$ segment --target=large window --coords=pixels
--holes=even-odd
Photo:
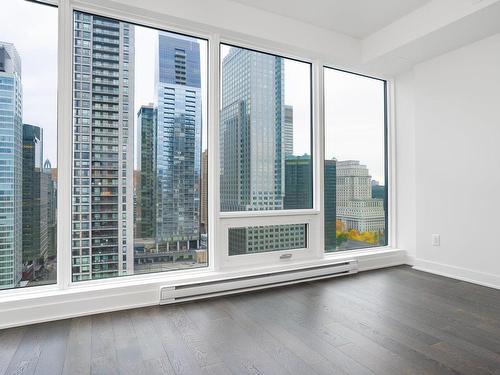
[[[325,112],[325,154],[324,179],[325,251],[347,250],[387,245],[387,199],[386,136],[385,81],[328,68],[324,68],[325,86],[324,108]]]
[[[311,145],[311,64],[251,50],[221,44],[222,73],[220,125],[219,143],[220,147],[220,191],[221,211],[249,211],[299,209],[312,208],[313,176]]]
[[[56,283],[57,241],[57,82],[57,8],[19,0],[4,0],[0,6],[0,289]]]
[[[102,9],[92,2],[68,0],[62,10],[54,6],[58,0],[3,0],[0,5],[0,295],[25,292],[1,290],[60,282],[56,288],[71,288],[84,281],[207,267],[220,273],[253,267],[281,265],[289,261],[320,261],[326,251],[351,250],[387,245],[388,229],[386,81],[323,67],[320,63],[302,61],[231,44],[230,36],[218,29],[223,43],[209,46],[210,32],[190,29],[170,31],[133,24],[154,21],[121,9],[124,21],[115,18],[112,8]],[[320,75],[324,68],[324,97],[318,96],[317,79]],[[323,150],[320,141],[325,145],[324,171],[320,169]],[[209,77],[216,77],[220,73],[220,82],[209,82]],[[208,113],[215,122],[208,126]],[[207,87],[215,98],[209,101]],[[162,16],[154,22],[162,26]],[[261,43],[266,51],[271,44]],[[324,201],[322,208],[313,203]]]
[[[208,191],[208,164],[206,114],[207,41],[187,36],[157,30],[82,12],[74,12],[73,90],[74,104],[73,149],[72,280],[76,281],[205,266],[207,265]]]

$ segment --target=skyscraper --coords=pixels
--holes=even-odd
[[[285,160],[285,185],[284,208],[287,209],[300,209],[305,207],[312,208],[313,187],[312,174],[312,161],[310,155],[296,156],[290,155]]]
[[[74,12],[74,136],[72,251],[73,280],[111,277],[133,273],[133,177],[134,53],[134,27],[127,23],[79,12]]]
[[[293,107],[289,105],[285,105],[284,108],[283,136],[284,142],[284,155],[285,159],[288,157],[293,155],[293,130],[294,132],[293,123]]]
[[[284,63],[282,58],[245,49],[231,48],[222,63],[222,105],[220,129],[221,171],[221,211],[232,211],[278,210],[283,208],[284,184],[284,150],[283,146],[284,102]]]
[[[159,37],[156,79],[157,130],[156,145],[157,217],[156,235],[158,244],[167,250],[190,250],[199,248],[200,232],[200,174],[202,111],[200,64],[200,45],[195,39],[174,34],[160,32]]]
[[[137,153],[139,173],[138,179],[139,185],[137,192],[137,213],[136,221],[137,233],[134,237],[154,239],[156,235],[156,137],[156,111],[151,103],[150,105],[142,105],[137,115],[137,142],[138,148]]]
[[[336,190],[337,217],[345,225],[347,229],[355,229],[361,232],[377,232],[385,230],[385,220],[384,203],[383,199],[376,199],[372,198],[371,176],[367,167],[354,160],[348,160],[346,161],[338,161],[336,167]]]
[[[201,233],[207,233],[208,227],[208,150],[204,150],[202,154],[201,171],[201,203],[200,207],[201,215],[200,213],[201,221],[200,219],[201,227]]]
[[[48,258],[52,258],[56,257],[57,251],[57,183],[53,176],[53,169],[51,163],[47,158],[44,163],[43,170],[47,183],[47,210],[48,240],[48,253],[47,251]]]
[[[337,182],[336,171],[336,166],[337,160],[335,158],[324,161],[324,221],[325,251],[335,251],[337,242],[336,239],[336,218],[337,214],[336,195],[336,186]]]
[[[21,279],[22,271],[22,145],[23,130],[22,111],[21,60],[14,45],[0,41],[0,107],[2,111],[0,118],[0,134],[2,141],[0,148],[0,200],[2,208],[0,220],[0,289],[16,287]]]
[[[48,180],[43,172],[43,129],[37,126],[27,124],[23,124],[23,157],[22,172],[23,176],[22,191],[22,203],[23,207],[22,214],[22,256],[24,266],[29,268],[29,274],[33,277],[37,276],[36,273],[48,255],[48,213],[47,200]]]
[[[231,48],[222,63],[222,104],[219,141],[221,174],[220,181],[222,211],[241,211],[280,210],[285,208],[285,158],[293,153],[293,109],[284,105],[284,60],[280,57],[239,48]],[[295,248],[305,246],[307,231],[304,225],[280,225],[243,228],[236,228],[228,231],[230,255]]]

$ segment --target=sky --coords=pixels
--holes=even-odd
[[[44,130],[44,159],[49,159],[55,168],[57,161],[57,8],[33,3],[22,0],[2,0],[0,16],[0,41],[14,43],[21,57],[22,63],[23,105],[23,122],[41,126]],[[325,152],[327,159],[334,157],[340,160],[355,159],[368,166],[373,179],[384,182],[384,118],[383,85],[381,81],[334,70],[326,69],[325,74]],[[294,154],[299,155],[306,153],[310,154],[310,106],[310,65],[306,63],[285,59],[285,103],[294,107]],[[140,106],[154,101],[155,60],[158,30],[135,26],[135,117]],[[203,150],[206,146],[207,102],[207,52],[207,41],[199,40],[201,61],[202,91],[204,96],[202,113],[203,123]],[[221,52],[223,58],[230,49],[223,45]],[[20,28],[20,24],[32,26]]]
[[[44,128],[44,160],[48,158],[55,168],[57,164],[57,30],[58,21],[57,8],[33,3],[22,0],[2,0],[0,15],[0,41],[13,43],[21,57],[22,71],[23,101],[23,122]]]
[[[334,157],[338,160],[358,160],[368,168],[373,180],[377,180],[382,186],[385,180],[384,165],[384,128],[385,124],[384,107],[384,85],[382,81],[332,69],[325,69],[325,156],[327,160]]]

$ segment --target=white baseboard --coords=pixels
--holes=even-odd
[[[56,290],[46,294],[34,294],[20,298],[12,298],[3,301],[0,297],[0,329],[69,318],[154,305],[158,305],[160,301],[160,288],[170,284],[165,281],[158,281],[134,285],[124,282],[113,287],[78,290]],[[358,261],[358,270],[363,271],[405,264],[405,251],[398,249],[385,249],[377,251],[364,250],[355,252],[340,253],[324,258],[322,262],[329,262],[333,260],[354,259]],[[199,276],[199,280],[210,281],[211,275]],[[265,273],[264,269],[260,269],[251,274]],[[219,274],[212,276],[221,279],[224,275]],[[227,277],[234,276],[228,273]],[[316,264],[322,261],[315,261]]]
[[[413,260],[413,268],[417,270],[427,272],[468,282],[496,289],[500,289],[500,275],[496,275],[477,271],[460,267],[453,266],[435,262],[423,260],[417,258]]]

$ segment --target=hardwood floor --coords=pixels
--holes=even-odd
[[[179,305],[147,308],[97,315],[0,331],[0,374],[290,374],[500,374],[500,291],[413,270],[404,266],[357,274],[351,276],[241,295]]]

